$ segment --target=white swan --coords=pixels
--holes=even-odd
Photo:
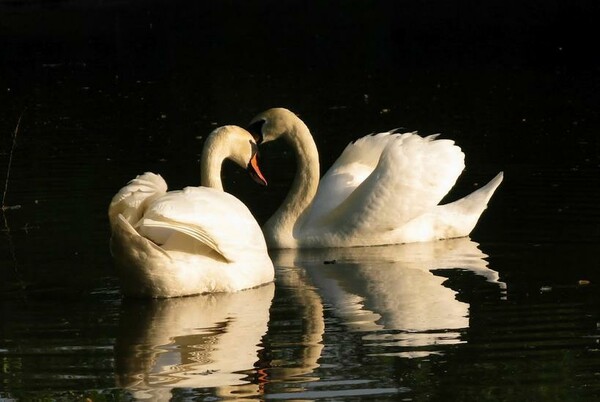
[[[254,287],[272,281],[274,277],[274,267],[268,255],[264,238],[260,228],[255,219],[245,205],[235,197],[223,191],[220,174],[223,161],[228,158],[251,171],[254,177],[266,184],[256,164],[256,143],[248,132],[238,126],[225,126],[214,130],[205,142],[201,159],[201,180],[203,187],[187,187],[182,190],[167,192],[167,185],[160,175],[146,173],[137,177],[119,191],[113,198],[109,208],[109,219],[112,231],[111,251],[116,261],[123,291],[127,295],[160,298],[215,292],[230,292]]]
[[[251,122],[249,128],[259,143],[285,138],[296,154],[297,166],[296,176],[284,202],[262,228],[270,248],[306,248],[367,246],[428,241],[467,236],[473,229],[493,193],[503,179],[502,171],[485,186],[457,201],[443,205],[437,205],[453,186],[464,167],[464,153],[450,140],[438,140],[435,136],[421,137],[415,133],[398,134],[389,132],[364,137],[350,144],[319,182],[319,162],[317,149],[308,127],[291,111],[281,108],[273,108],[257,115]]]

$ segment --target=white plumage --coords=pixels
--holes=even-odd
[[[220,176],[220,167],[225,156],[248,165],[255,154],[252,137],[245,130],[232,126],[215,130],[204,146],[211,146],[212,152],[203,154],[202,168],[207,170],[214,188],[204,187],[187,187],[182,190],[167,192],[167,185],[161,176],[153,173],[145,173],[131,181],[114,196],[109,208],[109,218],[112,230],[111,249],[116,261],[124,293],[129,296],[170,297],[213,292],[230,292],[255,287],[273,280],[274,271],[261,230],[255,219],[245,205],[235,197],[222,191]]]
[[[467,236],[471,232],[493,193],[504,177],[502,171],[486,185],[468,196],[450,204],[438,204],[454,185],[464,168],[464,153],[451,140],[439,139],[434,136],[422,137],[414,133],[400,134],[389,132],[364,137],[349,145],[319,182],[319,165],[317,148],[307,126],[289,110],[277,108],[262,113],[253,119],[251,126],[265,142],[284,137],[293,148],[297,157],[297,173],[287,198],[263,228],[268,245],[274,248],[367,246],[425,241]]]

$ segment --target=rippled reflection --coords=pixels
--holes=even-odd
[[[268,351],[272,358],[269,363],[268,376],[270,384],[283,382],[294,383],[320,380],[313,372],[319,367],[319,361],[323,348],[323,335],[325,331],[324,309],[321,297],[308,278],[305,271],[296,267],[293,253],[281,254],[275,253],[279,257],[272,259],[276,265],[276,285],[281,295],[278,301],[284,301],[273,306],[273,313],[275,317],[270,323]]]
[[[469,305],[457,299],[457,291],[445,286],[446,278],[436,275],[433,271],[441,269],[453,269],[468,270],[503,288],[505,284],[499,281],[498,273],[488,268],[484,253],[479,250],[478,244],[466,238],[443,241],[403,245],[361,248],[311,250],[304,251],[283,250],[275,254],[275,264],[279,265],[293,259],[296,265],[305,268],[311,281],[317,288],[324,303],[331,306],[334,315],[340,318],[349,329],[366,333],[364,341],[376,342],[379,350],[376,354],[420,357],[439,352],[438,345],[462,342],[459,330],[469,327]]]
[[[263,336],[268,331],[269,311],[274,294],[274,283],[254,289],[230,294],[218,294],[150,301],[129,300],[124,303],[121,314],[118,337],[115,349],[116,370],[119,385],[130,390],[137,399],[168,400],[172,388],[214,388],[217,396],[225,396],[234,393],[239,396],[252,396],[261,394],[260,373],[256,366]]]

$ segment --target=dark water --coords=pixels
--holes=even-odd
[[[600,399],[600,258],[600,147],[597,139],[600,65],[591,41],[598,9],[594,2],[488,2],[485,6],[458,2],[330,2],[325,6],[302,2],[56,1],[22,1],[0,1],[0,170],[7,187],[4,205],[21,207],[4,211],[0,246],[0,400],[214,400],[222,398],[297,400],[388,400],[591,401]],[[204,137],[218,124],[246,124],[255,113],[272,106],[285,106],[299,113],[314,133],[324,167],[329,166],[348,141],[371,132],[400,127],[454,139],[465,150],[467,168],[449,199],[465,194],[504,169],[505,179],[470,239],[378,248],[273,253],[277,283],[245,292],[158,301],[122,300],[107,245],[109,234],[105,210],[113,194],[129,179],[147,169],[162,174],[172,188],[199,183],[199,157]],[[268,144],[262,154],[269,187],[261,190],[231,165],[225,168],[225,183],[263,222],[282,199],[295,167],[283,145]],[[12,134],[22,114],[13,152]]]

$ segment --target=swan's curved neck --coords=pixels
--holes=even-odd
[[[229,153],[222,136],[209,136],[204,145],[201,157],[201,184],[202,186],[214,188],[223,191],[221,172],[223,162],[229,155]]]
[[[293,235],[294,230],[299,225],[304,213],[307,212],[317,191],[319,183],[320,168],[317,147],[307,126],[297,117],[293,116],[288,131],[282,134],[295,152],[296,160],[296,174],[290,189],[283,203],[265,224],[264,229],[268,245],[282,248],[295,247],[295,242]]]

